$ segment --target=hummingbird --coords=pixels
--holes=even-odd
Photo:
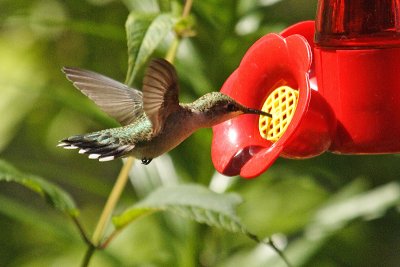
[[[271,114],[241,105],[232,98],[220,92],[207,93],[192,103],[179,103],[178,97],[179,93],[178,77],[174,66],[164,59],[156,58],[151,61],[146,69],[143,81],[142,91],[137,90],[103,75],[87,70],[65,66],[62,70],[68,79],[78,89],[96,104],[104,112],[118,121],[123,126],[85,134],[72,136],[59,141],[58,146],[68,149],[79,149],[79,154],[87,154],[90,159],[97,159],[101,161],[108,161],[123,157],[132,156],[146,165],[150,163],[152,159],[173,149],[198,129],[213,126],[242,114],[256,114],[271,117]]]

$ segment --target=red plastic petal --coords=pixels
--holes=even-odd
[[[310,47],[305,39],[298,35],[291,36],[285,39],[276,34],[268,34],[257,41],[246,53],[238,69],[228,78],[221,91],[231,96],[244,105],[260,109],[270,92],[279,86],[286,85],[299,89],[303,100],[299,101],[297,108],[304,111],[295,115],[284,136],[274,144],[262,138],[259,133],[258,126],[258,116],[250,115],[244,115],[214,127],[214,135],[212,149],[212,159],[217,170],[228,175],[235,175],[240,173],[243,177],[250,178],[258,175],[271,165],[276,159],[283,148],[283,144],[290,139],[292,133],[297,128],[305,109],[308,105],[310,96],[308,80],[308,73],[312,60]]]
[[[299,92],[299,101],[297,105],[296,112],[284,135],[275,143],[271,146],[261,150],[246,163],[242,168],[240,174],[242,177],[249,178],[255,177],[259,175],[272,165],[272,164],[278,157],[288,143],[290,143],[294,134],[300,125],[308,108],[311,96],[311,91],[309,86],[308,73],[312,60],[311,50],[306,40],[302,37],[298,35],[292,35],[285,39],[285,46],[283,47],[288,57],[287,65],[282,65],[278,67],[281,69],[280,78],[292,88],[298,88]],[[266,94],[268,96],[271,90],[275,89],[277,86],[269,88]],[[268,66],[269,68],[273,68],[273,66]]]

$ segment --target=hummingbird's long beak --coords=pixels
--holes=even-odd
[[[260,115],[267,116],[271,118],[272,118],[272,115],[271,114],[260,110],[244,107],[243,112],[247,114],[255,114]]]

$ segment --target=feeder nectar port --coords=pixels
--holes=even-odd
[[[298,90],[293,89],[287,86],[281,86],[274,90],[267,98],[262,108],[262,111],[272,114],[272,118],[265,116],[261,115],[259,118],[259,128],[260,134],[263,138],[268,140],[274,142],[278,141],[285,132],[292,119],[295,112],[298,100]]]

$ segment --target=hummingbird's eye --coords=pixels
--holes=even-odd
[[[229,103],[226,107],[229,112],[237,111],[238,109],[238,107],[232,103]]]

